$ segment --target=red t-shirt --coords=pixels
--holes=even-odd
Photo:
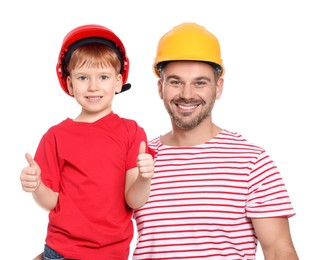
[[[112,113],[93,123],[75,122],[71,119],[67,119],[57,125],[50,128],[40,141],[35,158],[42,171],[41,176],[42,180],[46,186],[59,193],[59,200],[57,206],[50,213],[46,243],[56,251],[67,258],[87,260],[112,259],[127,259],[129,254],[129,246],[133,236],[133,227],[131,219],[132,210],[126,205],[124,195],[126,170],[136,167],[136,160],[141,140],[146,142],[146,135],[144,131],[135,121],[121,118],[117,114]]]

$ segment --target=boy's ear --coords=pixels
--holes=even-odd
[[[123,82],[122,80],[122,76],[120,73],[117,78],[115,89],[116,94],[117,93],[120,93],[122,89]]]
[[[67,83],[68,92],[73,96],[73,87],[72,82],[70,76],[68,76],[66,81]]]

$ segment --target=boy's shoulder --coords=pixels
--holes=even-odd
[[[140,127],[136,120],[130,118],[122,117],[121,117],[117,115],[118,117],[122,122],[124,124],[129,127]]]

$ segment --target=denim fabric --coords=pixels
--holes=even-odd
[[[51,248],[49,246],[45,245],[43,257],[44,260],[64,260],[66,259]]]

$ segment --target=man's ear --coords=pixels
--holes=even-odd
[[[220,77],[217,82],[216,89],[216,98],[217,100],[221,97],[223,89],[224,79]]]
[[[161,79],[159,79],[157,83],[158,88],[158,92],[161,99],[163,99],[163,83]]]

